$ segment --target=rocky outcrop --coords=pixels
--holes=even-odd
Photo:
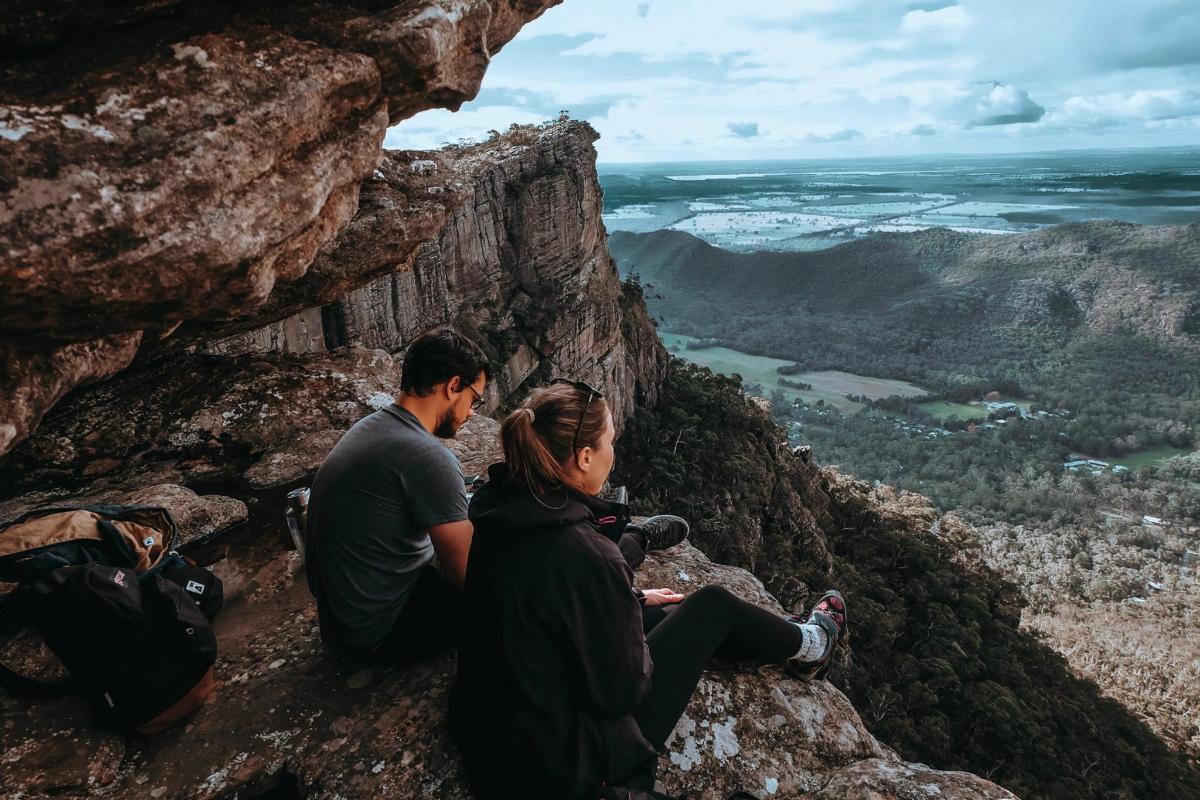
[[[286,291],[298,294],[312,280],[329,280],[331,276],[385,274],[361,288],[265,328],[208,344],[208,351],[224,353],[254,351],[304,352],[347,344],[400,351],[411,338],[435,324],[452,324],[475,335],[502,366],[496,379],[496,402],[510,402],[522,383],[540,368],[602,385],[619,421],[631,414],[635,401],[653,402],[666,359],[641,303],[623,303],[621,282],[607,250],[601,212],[601,194],[595,170],[594,131],[587,123],[564,121],[548,127],[515,129],[484,144],[429,153],[388,153],[374,179],[364,182],[360,211],[348,228],[319,255],[309,274]],[[429,243],[414,249],[414,224],[395,210],[413,207],[414,181],[453,204],[441,231],[428,233]],[[306,295],[321,299],[323,291]]]
[[[279,517],[285,489],[310,477],[340,434],[357,419],[391,400],[400,382],[396,357],[415,333],[439,323],[454,323],[480,340],[498,367],[487,410],[497,413],[554,372],[601,384],[621,424],[638,404],[652,404],[660,394],[666,359],[636,285],[623,286],[606,248],[590,127],[574,122],[514,130],[478,145],[428,153],[380,153],[384,127],[425,107],[454,107],[474,94],[491,54],[555,0],[416,0],[408,3],[130,1],[115,10],[67,0],[39,7],[0,1],[0,292],[0,356],[0,519],[48,502],[99,500],[164,504],[180,522],[182,547],[211,565],[225,581],[227,606],[218,623],[220,693],[185,728],[136,742],[90,728],[85,710],[72,699],[33,704],[0,695],[0,786],[19,797],[466,797],[442,715],[453,662],[449,656],[409,670],[369,669],[331,657],[319,643],[313,607]],[[707,674],[663,758],[663,787],[711,798],[740,787],[765,795],[815,797],[843,791],[878,797],[1008,797],[980,779],[906,764],[872,738],[846,698],[829,684],[801,685],[767,668]],[[821,534],[832,521],[825,485],[794,491],[768,480],[711,493],[717,509],[754,529],[733,548],[759,566],[807,547],[819,570],[830,561]],[[777,612],[780,606],[748,572],[717,565],[687,546],[648,561],[641,581],[685,588],[715,580]],[[451,444],[469,475],[496,458],[496,421],[479,417]],[[5,658],[26,670],[54,669],[24,634],[5,646]],[[807,590],[800,577],[772,581],[794,601]],[[710,543],[722,536],[705,514]],[[768,508],[792,521],[771,522]]]
[[[391,403],[399,389],[400,369],[387,352],[347,348],[331,353],[266,358],[254,355],[220,358],[191,354],[169,359],[150,370],[127,373],[88,391],[74,394],[33,437],[23,443],[0,464],[6,494],[52,490],[93,493],[107,489],[168,482],[234,482],[254,488],[281,486],[313,474],[340,435],[361,417]]]
[[[141,331],[113,335],[101,339],[30,351],[17,343],[0,341],[0,386],[5,390],[0,396],[0,455],[24,438],[38,425],[45,412],[73,388],[110,377],[129,365],[135,356],[142,335]]]
[[[0,39],[13,46],[0,63],[0,289],[7,301],[0,311],[0,346],[6,365],[0,390],[0,454],[29,432],[64,391],[88,379],[111,375],[145,330],[156,341],[187,320],[218,321],[261,312],[253,324],[275,321],[296,310],[271,298],[276,287],[303,276],[317,253],[351,218],[357,208],[359,185],[377,166],[385,127],[426,107],[455,107],[475,94],[491,54],[555,0],[447,0],[402,4],[304,2],[223,6],[171,0],[134,4],[105,20],[106,36],[87,39],[96,11],[85,3],[57,3],[52,11],[7,3]],[[49,387],[48,369],[64,376]]]
[[[469,798],[455,750],[447,735],[443,712],[454,673],[452,653],[408,669],[373,667],[341,660],[323,649],[297,555],[261,544],[278,540],[263,532],[234,546],[218,570],[225,581],[227,601],[216,626],[222,649],[217,696],[184,727],[147,741],[131,741],[86,727],[87,713],[73,700],[31,704],[0,697],[0,722],[7,754],[0,762],[0,781],[21,798],[105,796],[195,798],[286,796],[361,798]],[[777,666],[755,669],[724,669],[706,673],[660,760],[660,784],[665,790],[711,800],[742,788],[763,797],[1009,800],[1013,795],[974,776],[906,764],[869,734],[848,700],[827,682],[804,684],[786,677]],[[712,563],[687,544],[649,558],[637,577],[641,586],[671,585],[686,593],[711,582],[722,585],[763,607],[782,613],[778,604],[748,572]],[[5,653],[26,668],[38,661],[31,644],[23,641]]]

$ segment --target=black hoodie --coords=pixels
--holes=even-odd
[[[450,710],[451,729],[461,750],[471,783],[480,797],[595,798],[603,785],[628,777],[657,755],[631,715],[649,691],[652,665],[642,628],[641,607],[632,587],[632,572],[605,528],[625,524],[626,508],[573,491],[559,490],[539,499],[510,480],[506,465],[498,464],[489,469],[490,482],[473,497],[468,513],[475,529],[467,569],[468,618]]]

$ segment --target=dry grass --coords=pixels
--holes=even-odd
[[[1045,635],[1052,646],[1066,657],[1074,671],[1094,681],[1106,695],[1114,698],[1140,718],[1172,746],[1200,761],[1200,584],[1193,583],[1168,594],[1157,594],[1147,598],[1145,604],[1121,603],[1095,603],[1086,607],[1064,607],[1054,613],[1028,614],[1022,625]]]

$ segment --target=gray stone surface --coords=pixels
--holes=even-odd
[[[406,670],[366,666],[331,657],[319,640],[315,613],[296,554],[278,548],[276,533],[233,544],[228,558],[216,567],[226,584],[227,602],[216,627],[221,646],[216,697],[183,727],[146,741],[128,741],[87,728],[85,711],[73,700],[39,705],[0,695],[0,726],[7,750],[0,760],[0,781],[14,797],[212,798],[253,797],[288,783],[309,798],[468,798],[457,756],[447,734],[444,711],[455,663],[452,653]],[[706,673],[660,760],[661,788],[705,800],[716,800],[739,788],[764,797],[979,800],[1000,800],[1012,796],[980,778],[903,763],[871,737],[847,699],[827,682],[804,684],[789,678],[778,668],[726,669]],[[713,564],[687,543],[649,558],[638,582],[646,586],[673,585],[686,593],[713,581],[776,612],[779,605],[748,572]],[[9,648],[4,657],[25,665],[39,658],[27,642]]]

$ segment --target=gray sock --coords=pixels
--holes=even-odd
[[[828,643],[828,633],[818,624],[804,624],[793,622],[800,629],[802,636],[801,646],[793,657],[801,661],[817,661],[825,654]]]

